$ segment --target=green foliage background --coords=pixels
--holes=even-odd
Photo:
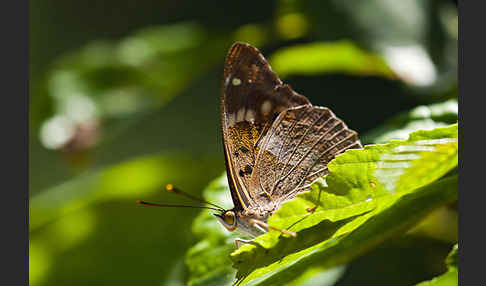
[[[228,285],[239,276],[241,284],[274,284],[278,281],[299,285],[457,285],[457,208],[457,140],[457,111],[457,10],[454,1],[331,0],[230,1],[49,1],[32,1],[30,7],[30,207],[29,280],[31,285]],[[290,217],[306,216],[305,207],[316,204],[323,208],[294,230],[300,233],[297,240],[279,236],[272,232],[259,239],[262,249],[246,245],[233,255],[235,234],[229,234],[218,225],[209,212],[189,209],[142,208],[134,203],[139,199],[168,203],[188,203],[181,198],[162,191],[165,184],[172,183],[192,194],[205,196],[230,208],[232,203],[226,186],[219,120],[219,105],[223,61],[229,47],[236,41],[245,41],[259,48],[282,79],[317,105],[329,107],[353,129],[358,131],[364,144],[385,143],[389,145],[373,145],[358,153],[347,152],[331,163],[333,174],[315,184],[313,191],[284,206],[269,222],[286,228]],[[432,140],[446,138],[444,145],[436,144],[437,152],[413,154],[419,156],[393,184],[379,179],[383,174],[371,172],[369,161],[381,167],[386,152],[418,140]],[[45,132],[51,122],[69,124],[71,144],[47,148],[46,142],[57,142],[65,130]],[[349,162],[361,166],[349,168]]]

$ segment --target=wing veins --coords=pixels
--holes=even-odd
[[[281,151],[283,150],[284,146],[286,146],[289,139],[290,138],[292,138],[289,136],[285,138],[284,144],[281,145],[279,149],[279,151],[276,158],[277,158],[277,162],[279,157],[280,158]],[[290,134],[301,118],[303,116],[301,116],[304,112],[301,113],[299,115],[298,121],[297,119],[293,122],[291,127],[289,131]],[[276,177],[277,171],[277,164],[275,164],[274,171],[273,181],[275,181],[277,176]],[[321,118],[317,119],[320,120],[320,119]],[[272,135],[273,137],[273,132]],[[286,167],[285,165],[284,168]]]
[[[302,157],[298,162],[298,163],[294,165],[291,169],[285,176],[281,177],[275,182],[273,187],[272,190],[272,194],[278,184],[287,178],[300,164],[308,155],[314,148],[324,137],[326,135],[337,126],[343,122],[337,121],[337,123],[330,128],[329,129],[329,130],[322,134],[318,139],[312,146]],[[330,119],[335,119],[334,117],[330,117],[322,126],[318,128],[318,131],[320,131]],[[295,152],[295,148],[294,151],[289,158],[287,162],[288,163],[292,157]],[[341,132],[341,131],[331,137],[331,140],[335,136]],[[309,130],[312,128],[308,128],[306,132]],[[281,173],[282,174],[285,169],[285,167]],[[298,147],[297,145],[296,148]]]
[[[281,177],[289,163],[291,158],[292,158],[295,153],[297,149],[301,144],[305,138],[309,131],[324,115],[323,113],[322,115],[309,126],[304,133],[304,134],[297,144],[293,149],[293,150],[281,171],[279,175],[279,177]],[[276,187],[280,180],[280,179],[276,181],[275,182],[272,188],[271,194],[273,194],[274,191]],[[331,116],[329,119],[324,122],[323,126],[319,127],[318,131],[319,130],[331,119],[333,118]],[[303,111],[304,115],[306,114],[305,110],[304,112]]]
[[[328,152],[335,146],[340,144],[351,138],[356,134],[354,132],[349,135],[335,144],[324,151],[313,164],[306,172],[306,174],[297,186],[297,188],[308,178],[328,168],[326,167],[319,170],[310,174],[309,173],[312,169],[319,161],[322,157],[324,155]],[[345,151],[345,150],[349,149],[349,146],[345,146],[347,147],[342,148],[336,152],[336,154],[340,154],[340,153]],[[336,135],[344,131],[349,129],[344,129],[337,133],[336,134]],[[354,143],[350,145],[351,146],[355,145],[354,144]]]

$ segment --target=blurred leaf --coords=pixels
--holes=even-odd
[[[51,189],[45,190],[31,197],[29,208],[29,247],[32,252],[29,261],[31,276],[31,285],[51,285],[53,280],[61,284],[78,285],[100,285],[135,284],[156,285],[162,281],[183,283],[183,255],[193,240],[192,233],[188,229],[196,210],[183,210],[172,208],[149,208],[138,205],[134,202],[139,199],[169,203],[180,203],[180,198],[162,190],[165,183],[173,183],[192,194],[210,179],[221,172],[220,160],[212,156],[171,153],[162,153],[130,160],[111,166],[93,170]],[[187,180],[187,171],[191,174],[191,180]]]
[[[194,51],[204,52],[205,46],[211,45],[208,41],[205,31],[201,26],[191,23],[183,23],[166,26],[152,27],[141,30],[117,42],[93,42],[82,49],[65,56],[59,60],[52,73],[51,77],[56,77],[57,72],[69,73],[79,78],[79,85],[85,86],[85,91],[89,91],[91,96],[103,98],[106,91],[112,93],[117,90],[136,89],[131,96],[136,98],[141,97],[158,106],[179,91],[214,60],[214,56],[208,55],[201,60],[195,61]],[[59,87],[64,89],[60,92],[56,91],[57,86],[52,86],[51,93],[55,97],[59,94],[68,97],[78,88],[72,82],[59,82]],[[156,106],[147,105],[150,109]],[[103,100],[98,103],[103,104]]]
[[[81,175],[56,187],[41,192],[31,197],[30,202],[30,214],[29,227],[31,231],[35,230],[52,221],[69,213],[83,208],[94,203],[116,199],[139,198],[159,193],[163,186],[170,182],[175,183],[186,177],[176,171],[183,166],[189,172],[189,167],[194,170],[198,169],[194,162],[201,160],[201,164],[209,165],[211,159],[200,156],[196,157],[182,154],[162,154],[142,157],[109,167],[92,170]]]
[[[268,28],[264,25],[256,24],[248,24],[240,27],[235,31],[233,37],[235,42],[238,41],[248,43],[258,48],[262,47],[264,44],[268,43],[269,39],[269,32]]]
[[[428,102],[433,99],[444,98],[444,94],[454,88],[457,83],[457,40],[449,31],[454,23],[457,30],[457,25],[453,18],[457,16],[457,7],[447,1],[421,1],[417,0],[396,2],[392,0],[379,0],[361,1],[357,0],[343,1],[336,0],[323,2],[318,0],[307,0],[301,2],[298,9],[309,19],[312,30],[312,40],[317,41],[331,41],[343,39],[351,39],[361,46],[382,56],[395,75],[406,83],[409,92]],[[447,18],[447,26],[439,22],[440,18]],[[447,8],[447,15],[442,15]]]
[[[454,244],[453,248],[446,259],[446,263],[449,269],[457,269],[458,267],[458,244]]]
[[[458,245],[456,244],[446,259],[446,263],[448,268],[447,272],[429,281],[424,281],[416,285],[418,286],[453,286],[458,285],[458,268],[457,259]]]
[[[310,267],[306,269],[301,273],[300,273],[290,282],[285,285],[291,286],[331,286],[335,285],[338,280],[342,277],[345,271],[345,266],[338,266],[327,270],[322,267]]]
[[[423,28],[427,20],[426,14],[427,12],[427,1],[414,0],[397,3],[391,0],[372,0],[364,2],[357,0],[345,1],[333,0],[332,3],[350,19],[356,27],[357,30],[362,31],[357,36],[375,44],[382,44],[413,43],[423,40],[425,32]]]
[[[371,145],[359,150],[349,150],[338,156],[327,166],[331,172],[326,178],[327,186],[317,182],[311,191],[302,193],[294,200],[284,203],[280,209],[268,219],[269,224],[280,229],[288,229],[299,234],[297,239],[282,237],[279,232],[271,231],[254,239],[255,244],[244,245],[230,256],[239,270],[238,276],[246,282],[252,281],[267,273],[277,271],[276,269],[288,267],[300,255],[294,256],[301,251],[306,253],[317,244],[326,242],[331,243],[337,238],[353,231],[372,217],[389,208],[404,195],[412,192],[435,181],[457,165],[457,124],[444,128],[440,128],[430,131],[419,131],[411,134],[407,141],[393,141],[385,145]],[[317,209],[313,214],[307,210],[317,205]],[[263,266],[270,264],[274,266],[268,268]]]
[[[309,28],[309,24],[306,17],[300,13],[287,13],[280,16],[277,20],[275,25],[278,32],[282,38],[287,39],[296,39],[302,37],[308,33]]]
[[[422,282],[418,284],[415,285],[419,286],[453,286],[458,285],[458,274],[457,270],[450,270],[444,274],[433,279],[429,281]]]
[[[448,243],[454,243],[458,241],[458,211],[450,206],[443,206],[432,213],[423,220],[417,225],[408,231],[408,234],[429,237],[434,239],[438,241],[442,241]],[[456,168],[449,174],[457,174],[457,168]]]
[[[182,23],[143,29],[117,42],[100,41],[92,43],[59,59],[47,76],[47,91],[53,102],[54,108],[54,116],[61,116],[72,123],[73,130],[89,121],[104,124],[109,120],[111,125],[108,130],[116,130],[102,135],[103,140],[113,139],[121,127],[113,126],[118,120],[129,117],[133,120],[138,119],[134,115],[159,108],[185,89],[197,78],[219,61],[224,51],[225,36],[214,35],[209,36],[202,26],[192,23]],[[49,141],[43,140],[44,146],[56,149],[63,147],[77,134],[71,132],[59,143],[49,145]],[[60,127],[56,127],[52,132],[45,134],[40,138],[52,138],[58,135]],[[126,122],[118,122],[120,126],[127,126]],[[81,106],[79,98],[86,104]]]
[[[271,56],[270,61],[273,69],[283,78],[289,75],[300,74],[309,75],[327,73],[342,73],[356,75],[373,75],[382,76],[388,78],[394,78],[393,73],[382,58],[376,55],[361,49],[351,42],[347,41],[329,43],[315,43],[296,45],[278,50]]]
[[[429,130],[445,126],[457,122],[458,118],[458,107],[457,100],[453,99],[447,101],[435,104],[419,106],[409,111],[400,114],[388,120],[382,125],[366,133],[361,139],[363,142],[374,143],[383,143],[392,140],[404,140],[413,132],[419,130]]]
[[[236,271],[231,266],[231,262],[229,255],[235,248],[234,240],[238,236],[234,233],[230,233],[223,228],[210,212],[206,211],[202,211],[194,221],[192,229],[200,241],[189,250],[186,255],[186,263],[189,269],[190,273],[188,285],[230,285],[234,279]],[[204,190],[203,195],[206,200],[213,202],[227,209],[231,208],[232,203],[229,195],[227,178],[225,172],[222,176],[210,183],[208,187]]]

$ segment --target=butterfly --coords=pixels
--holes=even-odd
[[[193,206],[158,204],[140,201],[139,204],[164,207],[203,208],[218,211],[214,215],[228,231],[236,231],[253,238],[266,232],[273,227],[267,224],[267,220],[284,202],[295,198],[298,193],[309,190],[316,179],[328,174],[327,164],[337,155],[348,149],[362,148],[356,132],[350,129],[327,108],[312,105],[306,97],[294,91],[288,84],[284,84],[272,70],[270,66],[258,49],[246,43],[236,42],[230,49],[226,57],[223,74],[221,108],[221,122],[226,168],[229,187],[234,207],[228,210],[208,201],[183,192],[170,184],[165,189],[211,206]],[[252,241],[238,238],[235,242],[238,249],[238,242],[251,243]],[[286,230],[276,229],[283,233],[295,236],[295,233]]]
[[[312,105],[306,97],[294,91],[289,85],[282,82],[263,56],[255,47],[245,43],[237,42],[230,48],[225,61],[222,86],[221,109],[221,120],[224,151],[228,181],[234,208],[230,210],[222,210],[215,215],[220,223],[229,231],[237,231],[253,238],[268,231],[267,219],[286,201],[295,198],[298,193],[309,190],[313,182],[318,178],[328,174],[327,164],[337,155],[348,149],[362,148],[356,132],[349,129],[343,121],[336,117],[330,109]],[[240,238],[239,242],[249,242]]]

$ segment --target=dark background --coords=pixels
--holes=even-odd
[[[313,104],[329,107],[352,128],[358,131],[365,143],[377,142],[384,129],[409,126],[396,117],[418,106],[443,103],[457,98],[457,9],[454,1],[345,1],[243,1],[108,1],[30,1],[30,179],[30,229],[29,260],[31,285],[129,285],[135,283],[145,285],[183,285],[185,274],[183,258],[185,252],[194,242],[190,224],[198,210],[142,209],[133,203],[138,199],[181,203],[181,199],[160,191],[166,183],[172,183],[189,192],[199,194],[207,183],[225,172],[219,122],[219,102],[223,60],[228,49],[234,41],[245,41],[258,47],[268,59],[282,48],[317,42],[351,41],[364,50],[386,57],[383,52],[389,46],[415,46],[424,50],[435,67],[436,77],[424,85],[402,77],[392,79],[377,75],[360,75],[339,71],[327,71],[289,75],[285,79],[295,90],[307,96]],[[355,281],[381,285],[410,285],[432,277],[444,270],[443,259],[457,238],[455,231],[457,213],[452,209],[445,209],[435,215],[453,225],[452,230],[431,227],[411,237],[401,238],[351,263],[337,285],[354,285]],[[68,127],[61,125],[42,135],[43,130],[53,118],[72,118],[71,112],[84,115],[94,106],[96,113],[82,117]],[[417,122],[415,128],[425,128],[455,121],[448,113]],[[63,144],[50,148],[44,141],[68,132],[62,128],[74,128]],[[384,274],[380,278],[372,273],[378,269]]]

